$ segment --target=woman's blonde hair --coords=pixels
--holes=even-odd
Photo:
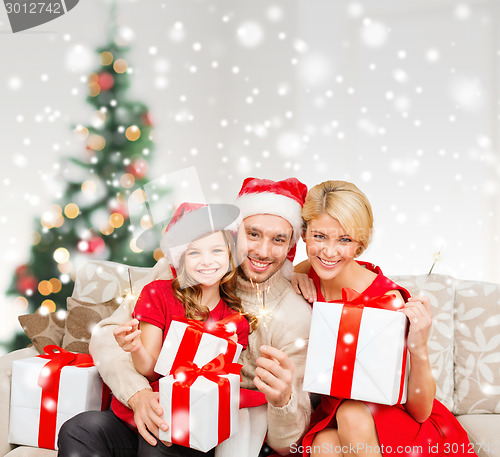
[[[338,221],[342,227],[353,239],[361,244],[355,256],[359,256],[368,246],[371,240],[373,228],[373,215],[371,206],[365,194],[354,184],[344,181],[326,181],[311,188],[308,193],[302,210],[302,214],[306,227],[310,221],[318,218],[325,214],[327,214]]]
[[[207,307],[201,305],[202,289],[200,285],[187,273],[184,260],[185,255],[183,253],[177,273],[177,277],[171,282],[175,297],[180,300],[184,307],[185,311],[185,318],[206,321],[210,312]],[[244,312],[241,304],[241,300],[235,293],[237,285],[237,270],[234,260],[236,257],[235,242],[231,231],[221,231],[226,245],[228,249],[229,259],[229,265],[228,272],[221,279],[219,287],[220,296],[225,302],[229,308],[243,315],[249,321],[251,330],[256,329],[256,318],[252,315]]]

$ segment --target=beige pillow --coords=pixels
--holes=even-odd
[[[455,305],[455,406],[453,413],[458,414],[500,413],[500,285],[490,283],[474,281],[458,281]]]
[[[66,313],[58,311],[43,315],[39,313],[27,314],[18,316],[18,319],[22,327],[26,334],[31,340],[34,346],[40,354],[45,353],[43,349],[45,346],[53,344],[61,346],[65,330],[65,321]]]
[[[94,326],[102,320],[110,316],[118,307],[122,300],[121,297],[110,300],[104,303],[95,304],[82,301],[69,296],[67,299],[67,315],[64,336],[62,340],[62,347],[69,351],[89,354],[89,343],[92,330]]]

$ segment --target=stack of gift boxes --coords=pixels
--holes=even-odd
[[[241,365],[236,364],[243,346],[229,339],[216,336],[212,333],[223,335],[229,332],[222,326],[208,334],[200,321],[172,321],[155,368],[156,372],[164,376],[159,383],[160,403],[164,411],[164,419],[170,426],[167,432],[160,430],[160,439],[206,452],[234,434],[238,428],[239,392]]]

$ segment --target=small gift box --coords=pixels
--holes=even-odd
[[[199,366],[203,366],[220,354],[226,354],[228,360],[236,363],[242,350],[241,345],[229,339],[236,331],[236,323],[243,318],[240,314],[235,314],[215,323],[186,319],[180,319],[172,321],[166,336],[155,367],[157,373],[165,376],[170,374],[172,367],[182,362],[193,362]]]
[[[57,449],[57,437],[60,428],[65,421],[83,411],[105,409],[109,404],[109,390],[103,383],[93,363],[91,356],[87,354],[77,354],[66,351],[54,345],[44,347],[47,354],[13,361],[10,409],[10,423],[8,439],[10,443],[52,449]]]
[[[407,317],[402,313],[395,310],[402,307],[392,294],[370,299],[351,289],[343,289],[343,303],[332,303],[314,302],[303,387],[306,391],[333,396],[390,405],[404,403],[406,399],[407,380],[409,371],[406,342],[407,326]]]
[[[226,361],[224,355],[220,355],[200,368],[194,362],[187,362],[175,368],[173,373],[159,380],[160,403],[164,411],[163,418],[170,426],[167,432],[160,430],[159,439],[206,452],[228,438],[236,432],[238,427],[239,392],[241,365]]]

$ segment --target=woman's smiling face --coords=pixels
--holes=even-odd
[[[304,240],[306,244],[307,254],[312,266],[321,280],[330,280],[336,277],[352,262],[357,251],[362,244],[353,239],[353,237],[343,229],[338,220],[325,213],[318,218],[311,220],[308,225]]]

